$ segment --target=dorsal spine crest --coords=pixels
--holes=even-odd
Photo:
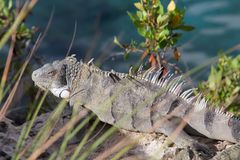
[[[162,68],[160,68],[152,67],[144,72],[143,70],[143,66],[141,64],[135,76],[132,73],[132,67],[130,68],[128,73],[127,74],[123,73],[120,73],[113,70],[109,71],[103,71],[97,67],[93,64],[93,57],[88,63],[84,64],[82,61],[78,62],[77,61],[74,54],[73,56],[67,57],[66,56],[66,61],[70,63],[69,67],[70,70],[74,70],[75,74],[77,72],[80,65],[85,65],[90,68],[89,69],[90,71],[101,75],[107,77],[109,77],[111,73],[121,78],[130,77],[134,78],[135,79],[142,80],[154,85],[165,88],[166,92],[169,92],[176,95],[176,96],[180,97],[188,103],[188,104],[193,103],[193,100],[195,100],[194,105],[194,111],[198,111],[202,110],[207,107],[207,102],[204,97],[200,94],[196,95],[193,95],[193,90],[194,92],[195,88],[182,91],[184,86],[185,82],[186,81],[182,80],[182,75],[174,77],[174,74],[170,74],[168,71],[164,76],[160,77],[162,73]],[[219,114],[223,114],[228,117],[232,117],[232,113],[226,113],[222,110],[216,109],[214,109],[215,112]],[[70,75],[73,76],[74,78],[74,75]]]

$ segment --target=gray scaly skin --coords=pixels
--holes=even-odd
[[[208,149],[203,145],[197,142],[183,131],[179,131],[176,138],[172,135],[179,124],[172,120],[175,117],[185,121],[189,125],[200,133],[212,139],[225,140],[236,143],[240,140],[240,121],[229,114],[218,110],[210,109],[205,99],[201,95],[193,96],[193,89],[185,90],[185,83],[179,77],[168,75],[161,77],[161,70],[157,70],[152,68],[142,73],[135,75],[122,73],[118,73],[114,71],[102,71],[90,62],[86,64],[82,62],[78,62],[74,56],[70,56],[60,61],[55,61],[50,64],[46,64],[32,73],[32,78],[37,86],[45,90],[49,90],[55,95],[62,98],[67,98],[71,105],[83,106],[96,114],[101,121],[111,124],[119,128],[133,131],[150,133],[152,132],[166,134],[176,144],[180,147],[190,146],[198,150],[203,150],[203,152],[208,152]]]
[[[239,160],[240,158],[240,144],[239,143],[232,146],[229,148],[228,148],[221,152],[216,155],[213,159],[214,160]]]

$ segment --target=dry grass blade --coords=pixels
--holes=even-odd
[[[132,148],[136,145],[134,144],[129,145],[125,146],[122,150],[119,150],[121,151],[117,153],[112,159],[113,160],[118,160],[119,159]]]
[[[98,16],[95,21],[94,27],[95,33],[93,39],[91,41],[91,45],[88,49],[85,54],[84,61],[89,61],[92,57],[92,53],[93,55],[95,48],[96,50],[97,45],[98,45],[101,34],[99,31],[99,24],[101,20],[101,16]]]
[[[34,50],[33,53],[36,52],[36,51],[40,45],[44,37],[45,37],[50,26],[53,18],[54,12],[54,8],[52,11],[49,19],[45,29],[41,37],[39,34],[40,39],[39,37],[37,40],[37,44],[36,42],[34,46],[33,45]],[[3,90],[4,86],[5,85],[1,83],[6,83],[3,81],[4,79],[6,81],[7,75],[5,74],[8,73],[9,72],[4,70],[6,73],[3,74],[3,76],[6,75],[5,76],[3,80],[1,82],[0,89],[0,103],[2,99],[6,94],[9,90],[10,89],[10,85],[7,86],[5,90]],[[16,77],[21,74],[21,68],[14,77],[12,82],[16,81],[14,80],[18,78]],[[7,62],[6,65],[5,69],[8,65],[7,64],[8,63],[10,62]],[[11,61],[10,60],[6,59],[8,60],[6,61]],[[10,50],[12,48],[11,46]],[[23,65],[22,69],[24,67]],[[9,58],[9,53],[8,56]]]
[[[72,38],[72,39],[67,52],[66,57],[69,56],[70,53],[75,39],[77,28],[77,22],[75,22],[73,35]]]
[[[81,141],[78,146],[75,150],[73,154],[70,159],[70,160],[74,160],[77,159],[78,156],[81,150],[86,143],[92,133],[96,127],[97,125],[97,124],[101,121],[97,118],[94,123],[93,123],[91,127],[85,135]]]
[[[35,150],[44,144],[51,134],[54,128],[59,120],[62,113],[65,107],[67,102],[64,100],[62,100],[58,105],[54,111],[53,111],[44,124],[44,125],[37,134],[30,144],[29,144],[21,151],[20,156],[21,157],[25,154],[29,155],[30,154]]]
[[[96,115],[92,113],[92,114],[89,115],[83,118],[85,119],[79,124],[75,127],[74,128],[73,130],[68,130],[70,131],[66,133],[63,141],[59,150],[60,150],[58,156],[67,156],[68,154],[69,153],[64,153],[67,147],[69,141],[84,127],[89,121],[90,120]]]
[[[119,141],[119,142],[112,147],[107,150],[106,150],[95,158],[94,160],[100,160],[107,159],[109,156],[125,147],[129,146],[133,146],[136,145],[137,141],[132,140],[128,138],[124,138],[120,140]]]
[[[67,131],[68,130],[74,126],[81,118],[87,115],[87,111],[83,110],[80,112],[74,117],[62,128],[55,134],[50,138],[41,146],[36,149],[30,156],[28,159],[29,160],[34,160],[38,158],[41,154],[55,142],[64,135]]]
[[[27,16],[29,13],[33,8],[36,5],[37,1],[38,0],[31,0],[30,2],[28,1],[27,0],[20,12],[16,18],[16,19],[13,24],[10,28],[3,36],[0,40],[0,49],[2,49],[2,48],[8,40],[10,36],[14,33],[14,30],[15,32],[17,28]]]
[[[48,91],[46,91],[42,97],[35,110],[31,116],[31,120],[24,125],[22,129],[21,133],[16,146],[15,153],[12,159],[14,160],[18,160],[19,159],[21,155],[20,156],[20,151],[21,151],[23,146],[25,145],[27,138],[29,135],[31,129],[36,118],[43,103],[47,95]],[[29,115],[30,117],[30,114]]]
[[[16,32],[14,32],[12,36],[12,38],[8,54],[5,67],[3,73],[0,86],[0,102],[2,101],[4,88],[5,84],[7,80],[8,73],[10,69],[10,65],[12,60],[14,48],[16,40]]]
[[[56,160],[56,158],[58,154],[58,152],[56,150],[55,152],[51,154],[51,156],[47,159],[50,160]]]
[[[17,81],[16,82],[7,99],[0,111],[0,121],[2,121],[5,116],[6,113],[13,99],[18,86],[20,82],[22,76],[31,58],[34,53],[35,53],[37,44],[38,44],[41,37],[41,34],[40,34],[37,39],[31,51],[25,61],[22,67],[22,69]]]
[[[11,89],[11,88],[13,85],[13,83],[14,85],[17,80],[20,74],[22,69],[21,69],[19,70],[18,70],[16,74],[14,76],[9,83],[6,84],[6,86],[4,86],[4,90],[2,90],[2,94],[1,97],[2,95],[1,99],[2,98],[0,101],[1,103],[1,100],[8,94]]]
[[[90,154],[101,144],[109,137],[118,130],[116,129],[118,128],[112,127],[107,131],[100,137],[86,150],[78,159],[79,160],[83,160],[87,159],[87,158],[89,155]]]

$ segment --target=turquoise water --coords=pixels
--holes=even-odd
[[[77,31],[76,36],[71,53],[77,54],[79,58],[84,58],[87,52],[90,56],[86,58],[95,57],[96,59],[104,53],[107,55],[119,53],[120,49],[112,44],[113,36],[120,36],[124,42],[128,42],[132,39],[140,39],[127,15],[125,11],[134,11],[133,0],[68,0],[52,0],[50,1],[39,1],[28,21],[29,24],[33,24],[39,27],[42,31],[47,23],[51,12],[54,8],[55,12],[52,23],[47,35],[42,44],[38,54],[43,56],[47,61],[64,57],[68,49],[72,36],[75,22],[77,22]],[[194,67],[202,64],[211,57],[216,56],[219,51],[229,49],[240,42],[240,0],[179,0],[176,5],[187,8],[186,13],[185,22],[196,27],[196,29],[190,33],[186,33],[179,44],[182,55],[181,63],[188,70]],[[120,70],[126,71],[130,64],[135,62],[137,57],[133,57],[126,63],[121,57],[114,61],[108,60],[104,66],[106,69],[113,68]],[[162,2],[166,3],[170,1],[165,0]]]

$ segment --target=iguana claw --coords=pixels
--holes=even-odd
[[[199,155],[201,158],[205,160],[210,159],[213,157],[214,157],[215,153],[206,145],[201,143],[195,142],[190,146],[191,151],[192,150],[193,151],[195,155]]]

